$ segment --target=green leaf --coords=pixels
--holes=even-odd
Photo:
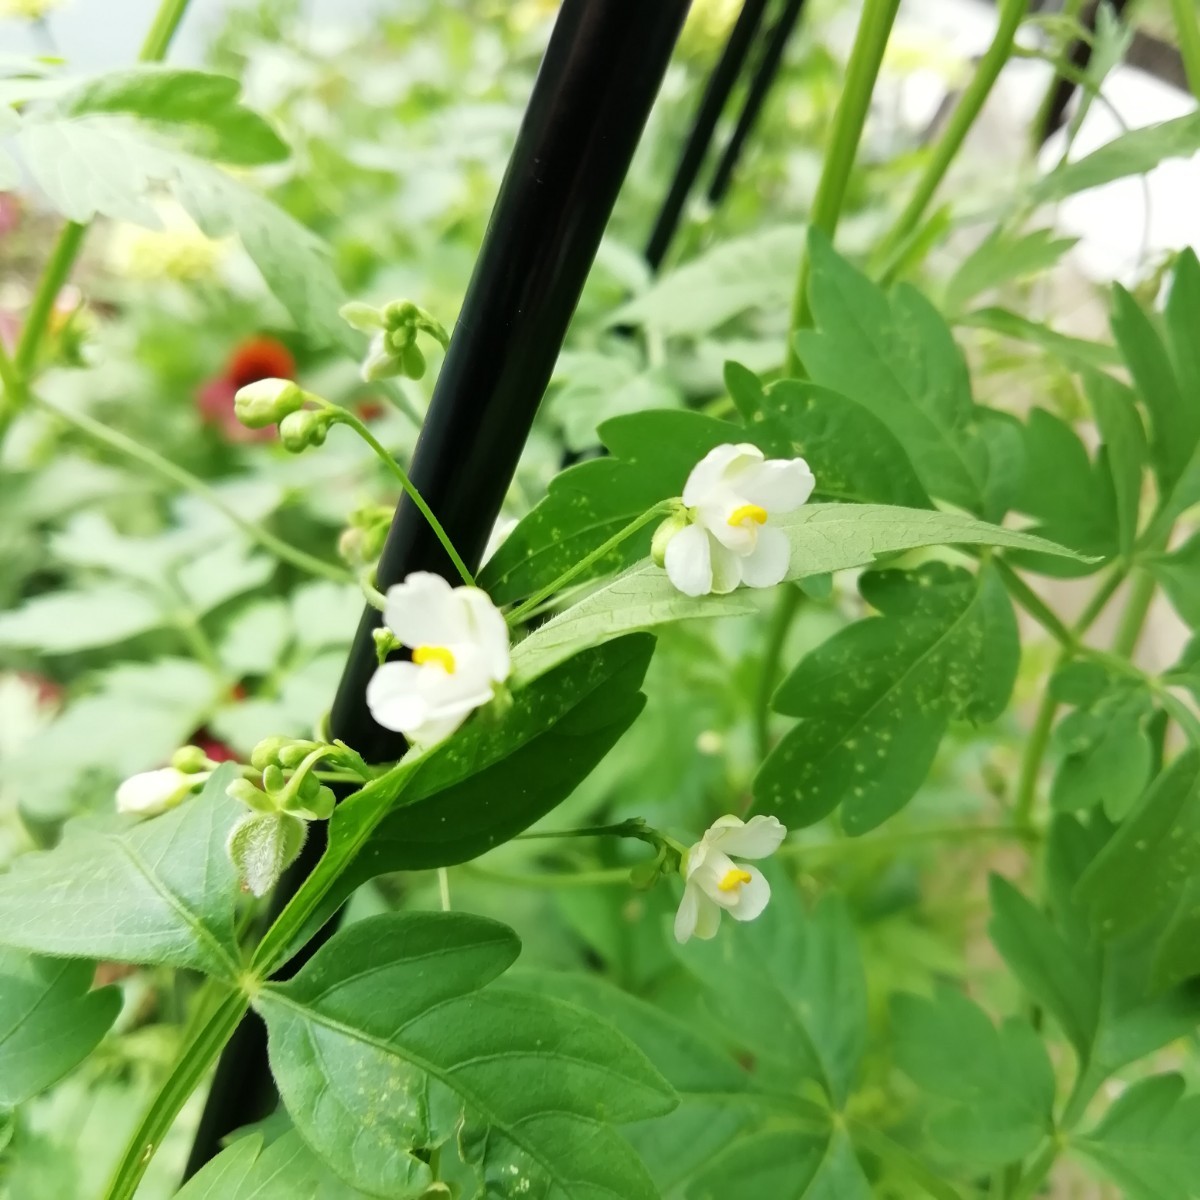
[[[826,1136],[790,1131],[767,1131],[739,1141],[687,1190],[687,1200],[757,1200],[768,1197],[772,1200],[869,1200],[873,1193],[845,1130],[838,1128]]]
[[[215,161],[244,166],[281,161],[289,156],[289,148],[262,117],[239,104],[240,83],[231,77],[195,70],[153,65],[144,65],[108,73],[83,81],[58,96],[54,106],[61,115],[75,117],[99,113],[121,113],[138,117],[154,126],[166,126],[174,134],[182,136],[192,153]]]
[[[1189,405],[1189,410],[1194,411],[1200,404],[1200,344],[1195,332],[1200,326],[1200,261],[1192,247],[1185,247],[1177,258],[1164,313],[1167,338],[1175,376],[1181,394]]]
[[[235,772],[231,765],[215,771],[201,793],[168,813],[141,823],[124,818],[102,823],[82,821],[68,826],[63,841],[54,850],[21,856],[0,879],[0,943],[37,954],[189,967],[229,979],[237,977],[239,953],[234,923],[236,880],[224,846],[230,827],[243,809],[224,792]]]
[[[484,987],[513,963],[520,946],[510,930],[494,922],[457,913],[412,914],[371,917],[335,935],[289,983],[267,985],[253,1002],[267,1024],[272,1067],[284,1104],[302,1136],[349,1184],[385,1197],[418,1197],[432,1179],[427,1156],[455,1139],[484,1189],[585,1200],[605,1194],[652,1200],[657,1194],[644,1169],[611,1125],[671,1110],[673,1091],[643,1056],[606,1024],[577,1008],[539,996]]]
[[[855,836],[874,828],[903,807],[924,780],[950,719],[993,720],[1005,709],[1016,675],[1019,653],[1015,616],[1003,585],[991,570],[983,568],[978,577],[942,563],[930,563],[914,572],[888,571],[863,577],[863,595],[882,615],[853,624],[811,652],[782,684],[774,700],[775,710],[801,719],[763,762],[754,784],[756,808],[775,814],[788,825],[810,825],[840,806],[845,831]]]
[[[1200,113],[1190,113],[1179,118],[1133,130],[1118,137],[1091,153],[1055,169],[1034,184],[1025,197],[1027,204],[1038,205],[1054,202],[1115,180],[1147,173],[1164,160],[1192,156],[1200,147]]]
[[[673,1112],[624,1127],[623,1133],[644,1161],[657,1187],[665,1196],[677,1195],[739,1136],[763,1121],[762,1103],[755,1095],[753,1078],[696,1031],[672,1015],[622,991],[592,974],[537,971],[517,973],[513,982],[522,989],[572,1003],[615,1025],[651,1062],[681,1098]]]
[[[551,482],[548,493],[512,531],[479,574],[479,583],[499,605],[524,597],[545,586],[656,503],[681,494],[689,472],[708,451],[723,443],[747,441],[747,432],[739,426],[691,412],[651,411],[612,419],[600,426],[599,434],[612,456],[581,463],[563,472]],[[592,576],[608,573],[648,555],[654,526],[649,526],[598,563]]]
[[[1119,353],[1112,347],[1101,343],[1062,334],[1041,323],[1032,321],[1025,317],[1002,307],[985,307],[960,316],[956,323],[968,327],[985,329],[1009,338],[1039,347],[1052,357],[1075,369],[1082,367],[1101,369],[1118,365],[1121,361]]]
[[[95,963],[84,961],[65,962],[36,958],[14,950],[0,949],[0,1106],[11,1108],[23,1103],[56,1082],[92,1053],[114,1022],[121,1009],[120,990],[110,987],[90,992]]]
[[[866,981],[852,923],[844,905],[831,895],[810,913],[806,912],[785,872],[766,869],[773,897],[764,915],[751,924],[737,925],[729,920],[713,941],[692,941],[675,952],[705,992],[714,1013],[728,1033],[755,1058],[755,1078],[781,1092],[795,1092],[798,1079],[814,1079],[837,1111],[844,1107],[859,1073],[867,1035]]]
[[[1190,1200],[1195,1197],[1200,1168],[1200,1096],[1184,1096],[1185,1083],[1181,1075],[1169,1074],[1146,1077],[1128,1087],[1111,1106],[1097,1126],[1084,1135],[1072,1139],[1072,1145],[1114,1182],[1129,1200]]]
[[[947,284],[944,302],[946,309],[952,314],[961,312],[969,302],[980,294],[1037,274],[1056,264],[1064,254],[1077,244],[1078,238],[1060,237],[1051,229],[1041,229],[1023,233],[1001,225],[996,226],[961,263]]]
[[[192,612],[203,615],[236,597],[262,586],[275,571],[275,563],[264,555],[248,553],[245,547],[232,542],[227,542],[184,563],[177,571],[177,580]]]
[[[987,446],[979,435],[966,365],[945,322],[927,300],[909,286],[901,285],[888,295],[839,256],[825,236],[814,230],[809,234],[810,295],[817,328],[797,334],[797,347],[809,378],[861,405],[887,426],[906,451],[927,493],[972,511],[981,509],[991,468]]]
[[[1167,492],[1178,482],[1200,441],[1200,397],[1183,395],[1164,345],[1149,317],[1131,295],[1119,285],[1114,285],[1111,322],[1114,335],[1133,378],[1134,384],[1151,417],[1152,442],[1151,451],[1161,490]],[[1115,384],[1108,390],[1116,392]]]
[[[1085,390],[1097,420],[1111,472],[1115,497],[1119,552],[1127,557],[1132,551],[1138,530],[1139,511],[1143,486],[1143,472],[1149,460],[1145,432],[1131,391],[1108,375],[1096,372],[1089,372],[1084,375]]]
[[[1025,1157],[1051,1132],[1055,1082],[1052,1067],[1039,1037],[1025,1020],[1013,1018],[996,1028],[983,1010],[961,993],[943,985],[930,1000],[910,994],[892,997],[892,1016],[896,1063],[918,1086],[937,1099],[929,1134],[941,1150],[956,1160],[983,1166],[999,1166]]]
[[[99,584],[90,588],[49,592],[29,600],[19,609],[0,615],[0,645],[33,648],[48,654],[66,654],[111,645],[162,627],[168,621],[163,608],[142,591],[117,584]]]
[[[1188,540],[1169,554],[1156,555],[1148,560],[1149,568],[1161,585],[1181,618],[1194,630],[1200,627],[1200,533],[1194,533]]]

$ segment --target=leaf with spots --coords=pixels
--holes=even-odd
[[[639,1160],[613,1126],[670,1111],[676,1102],[672,1089],[646,1058],[607,1023],[575,1006],[535,994],[485,987],[511,965],[520,950],[515,934],[497,922],[457,913],[411,913],[371,917],[336,934],[291,981],[264,987],[253,1003],[267,1024],[271,1065],[284,1104],[303,1139],[349,1184],[375,1196],[416,1200],[435,1179],[429,1160],[437,1153],[460,1154],[482,1194],[592,1200],[607,1195],[629,1200],[656,1200],[657,1191]]]
[[[63,840],[54,850],[23,855],[0,879],[0,943],[38,954],[189,967],[227,978],[237,976],[239,953],[234,923],[237,879],[225,849],[227,835],[242,808],[224,793],[235,772],[231,765],[216,770],[202,792],[166,814],[141,822],[122,817],[102,823],[81,820],[68,826]]]
[[[913,572],[885,571],[863,576],[862,595],[881,614],[849,626],[809,654],[781,686],[773,703],[778,712],[801,719],[764,761],[755,782],[756,809],[777,815],[786,825],[811,825],[840,806],[843,827],[854,836],[876,827],[910,800],[928,772],[950,720],[993,721],[1005,709],[1015,678],[1019,653],[1016,620],[1002,582],[986,565],[977,575],[942,563],[930,563]]]

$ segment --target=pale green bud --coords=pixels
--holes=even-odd
[[[289,865],[298,857],[307,837],[307,826],[302,819],[287,813],[255,813],[247,813],[235,824],[228,837],[227,852],[236,869],[245,889],[260,898],[272,889]]]
[[[339,309],[339,314],[343,320],[353,328],[361,332],[372,333],[377,330],[384,328],[385,323],[383,315],[377,308],[364,302],[353,301],[345,304]]]
[[[261,740],[254,748],[251,754],[250,763],[255,769],[261,771],[278,761],[280,751],[286,746],[291,744],[292,739],[278,735],[274,735]]]
[[[232,798],[237,800],[256,812],[273,812],[277,810],[277,806],[266,793],[244,778],[239,778],[232,781],[226,789],[226,794]]]
[[[680,510],[667,517],[658,527],[653,536],[651,548],[651,555],[654,562],[660,569],[664,565],[667,546],[671,540],[690,523],[686,511]]]
[[[251,429],[263,428],[276,424],[289,415],[301,409],[305,401],[305,393],[293,381],[276,378],[270,378],[253,382],[239,389],[235,396],[235,414],[241,423]]]
[[[170,765],[176,769],[187,774],[193,774],[201,772],[209,772],[215,768],[217,764],[207,756],[200,747],[193,745],[187,745],[179,749],[171,756]]]
[[[289,452],[299,453],[311,446],[318,446],[324,443],[330,422],[329,415],[312,410],[301,409],[290,413],[279,422],[279,434],[281,443]]]

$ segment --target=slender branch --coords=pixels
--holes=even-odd
[[[457,869],[467,875],[486,882],[536,889],[551,889],[598,886],[628,885],[630,881],[630,869],[626,867],[571,873],[550,873],[528,874],[500,870],[475,863],[467,863]]]
[[[140,62],[157,62],[162,60],[187,9],[189,0],[163,0],[156,12],[150,28],[143,41],[138,57]]]
[[[1200,101],[1200,13],[1194,0],[1170,0],[1173,17],[1176,25],[1178,46],[1184,65],[1187,78],[1193,95]]]
[[[507,616],[508,623],[515,626],[537,609],[539,605],[600,561],[635,533],[659,517],[670,511],[675,502],[671,500],[661,502],[640,515],[550,583],[533,594]]]
[[[799,609],[803,595],[799,587],[789,583],[780,593],[769,625],[756,692],[754,719],[755,741],[758,757],[765,758],[770,749],[770,723],[771,703],[780,674],[780,660],[792,622]]]
[[[1029,1200],[1036,1195],[1056,1162],[1061,1148],[1059,1140],[1055,1139],[1049,1141],[1030,1165],[1011,1194],[1011,1200]]]
[[[1061,644],[1072,651],[1077,645],[1077,637],[1045,603],[1002,558],[992,558],[993,566],[1001,577],[1011,596]]]
[[[337,422],[349,426],[364,440],[398,480],[403,490],[413,502],[426,520],[453,563],[464,584],[470,587],[476,586],[474,577],[465,564],[443,527],[411,480],[408,474],[373,434],[365,423],[348,410],[326,402],[326,407],[337,412]]]
[[[879,69],[899,5],[899,0],[865,0],[847,70],[845,84],[834,115],[831,137],[810,214],[810,225],[832,237],[837,227]],[[796,376],[802,369],[794,343],[795,332],[811,325],[808,297],[809,261],[805,253],[798,274],[788,338],[785,376]]]
[[[1153,574],[1145,568],[1140,568],[1132,574],[1131,585],[1125,608],[1113,644],[1113,653],[1123,658],[1132,658],[1139,640],[1155,594],[1157,582]]]
[[[229,994],[182,1050],[170,1074],[161,1086],[129,1140],[104,1195],[104,1200],[132,1200],[155,1152],[186,1102],[217,1058],[247,1010],[248,998],[239,992]]]
[[[52,413],[93,440],[143,464],[162,477],[199,496],[224,515],[251,539],[280,558],[303,570],[337,582],[353,582],[352,576],[345,570],[296,548],[258,524],[247,519],[205,482],[186,470],[121,432],[111,429],[83,413],[71,411],[37,395],[34,400],[39,406]]]
[[[1005,824],[994,825],[934,826],[893,834],[847,838],[827,843],[807,844],[800,842],[787,842],[777,853],[782,856],[804,859],[810,857],[835,859],[852,858],[904,849],[924,843],[957,844],[991,840],[1007,840],[1035,842],[1041,837],[1034,829]]]

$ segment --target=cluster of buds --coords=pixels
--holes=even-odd
[[[393,515],[393,509],[383,505],[366,505],[355,510],[349,515],[347,527],[339,537],[338,548],[339,554],[348,565],[357,570],[375,563],[381,554]]]
[[[263,429],[277,424],[280,442],[289,452],[298,453],[312,446],[318,446],[324,443],[330,426],[338,420],[339,411],[318,396],[302,389],[293,381],[280,378],[267,378],[247,385],[236,392],[234,409],[238,422],[250,429]]]
[[[418,335],[422,332],[434,338],[445,349],[450,338],[443,326],[427,312],[408,300],[396,300],[379,308],[359,301],[348,303],[339,310],[343,319],[354,328],[371,335],[371,342],[361,368],[361,376],[366,383],[397,376],[419,379],[424,376],[426,365],[425,357],[417,343]]]

